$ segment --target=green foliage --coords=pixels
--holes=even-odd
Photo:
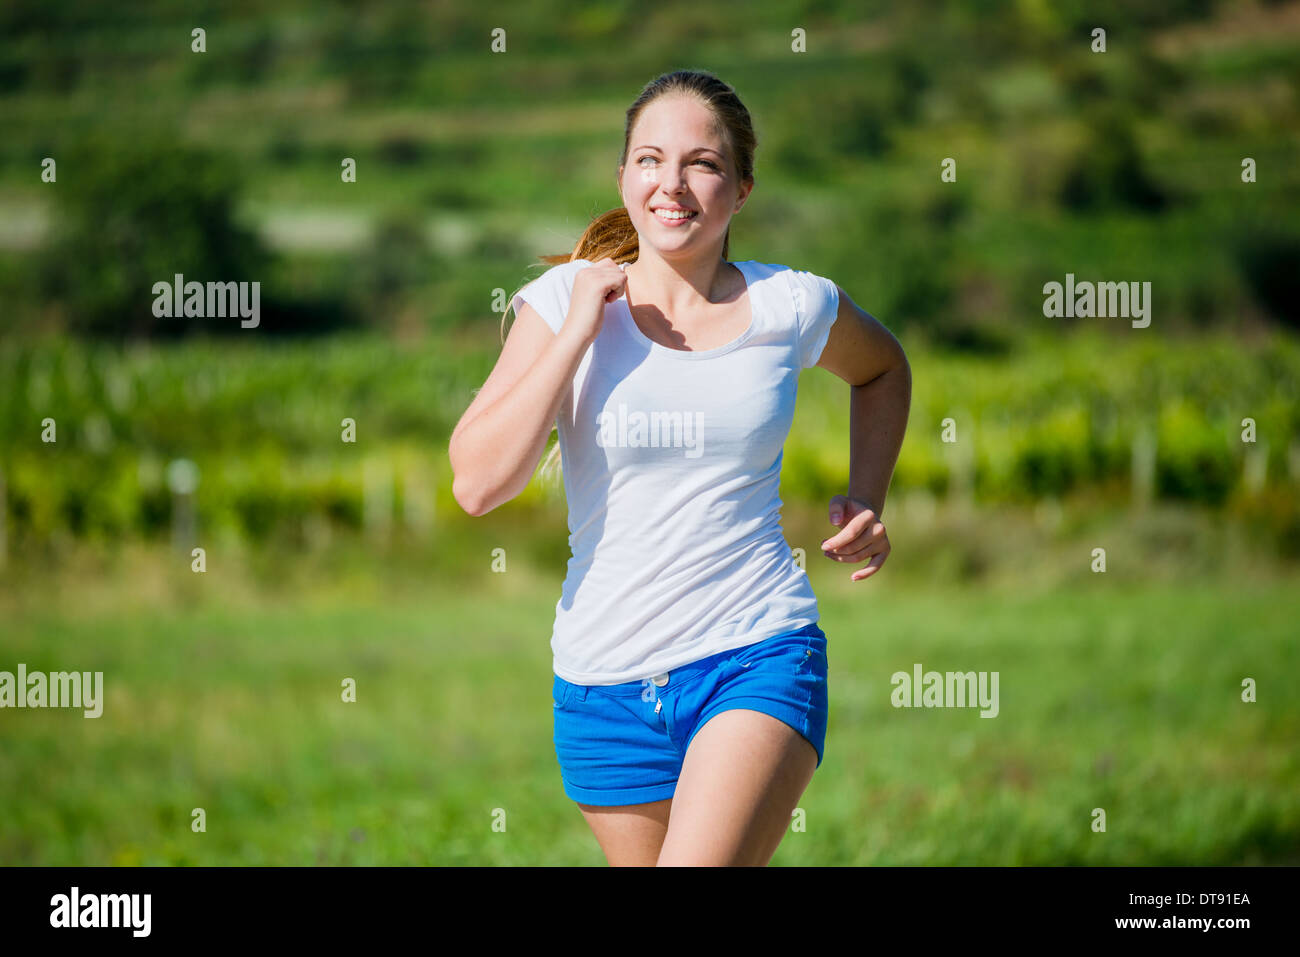
[[[154,282],[171,282],[176,273],[201,281],[260,281],[267,275],[269,256],[256,234],[238,223],[234,212],[240,177],[232,162],[191,146],[162,140],[125,142],[101,138],[77,148],[61,162],[57,235],[41,256],[46,294],[64,303],[72,331],[118,336],[163,331],[182,336],[202,326],[182,320],[161,324],[152,312]]]
[[[1300,559],[1300,497],[1293,489],[1276,486],[1267,488],[1254,495],[1240,495],[1232,502],[1232,515],[1245,519],[1251,534],[1261,541],[1273,542],[1279,555],[1291,560]]]
[[[1296,295],[1296,277],[1300,275],[1300,229],[1293,214],[1285,220],[1273,219],[1236,228],[1229,238],[1233,257],[1259,303],[1273,315],[1295,329],[1300,330],[1300,302]]]
[[[1159,493],[1166,498],[1195,501],[1218,505],[1223,503],[1241,471],[1240,455],[1234,455],[1230,440],[1237,430],[1228,431],[1232,423],[1225,423],[1228,428],[1215,428],[1202,411],[1188,402],[1174,400],[1160,410],[1159,442],[1163,452],[1156,461],[1156,480]]]
[[[1120,349],[1111,337],[1079,335],[1066,342],[1035,338],[1009,357],[982,357],[909,349],[914,381],[911,417],[892,487],[898,490],[926,489],[938,495],[951,491],[964,443],[971,443],[973,493],[981,502],[1029,502],[1084,489],[1128,495],[1132,480],[1134,444],[1148,432],[1155,446],[1154,494],[1158,498],[1216,506],[1241,489],[1247,445],[1241,441],[1242,418],[1255,419],[1259,442],[1268,442],[1267,481],[1272,488],[1296,482],[1287,456],[1300,431],[1300,344],[1281,336],[1250,347],[1223,337],[1182,343],[1146,341]],[[804,375],[800,385],[800,417],[785,450],[783,495],[815,499],[829,486],[847,485],[847,396],[839,379],[817,373]],[[956,422],[957,444],[941,441],[941,423],[949,417]]]
[[[1143,213],[1158,213],[1169,203],[1169,197],[1148,172],[1128,122],[1115,111],[1106,110],[1093,118],[1087,128],[1086,138],[1068,160],[1062,175],[1059,196],[1060,204],[1068,210],[1086,212],[1117,205]]]
[[[950,308],[955,300],[958,276],[952,264],[957,255],[956,233],[968,213],[969,201],[962,190],[938,193],[901,193],[882,198],[864,207],[850,207],[839,213],[825,232],[825,245],[850,250],[871,267],[864,270],[861,265],[850,273],[836,273],[856,301],[900,333],[920,329],[942,336],[956,332],[961,324],[951,321]]]
[[[348,337],[242,350],[205,342],[132,350],[64,343],[0,348],[0,378],[14,386],[0,396],[0,466],[8,472],[10,521],[16,535],[34,541],[64,531],[93,538],[160,535],[170,522],[172,503],[162,478],[166,462],[182,456],[198,463],[202,480],[196,499],[200,521],[261,541],[298,534],[309,521],[357,529],[364,509],[363,464],[371,455],[390,462],[398,514],[406,481],[418,477],[397,462],[419,463],[437,506],[456,512],[445,453],[450,431],[489,371],[495,353],[455,353],[442,341],[398,347],[378,337]],[[983,501],[1032,502],[1090,488],[1127,496],[1138,434],[1150,431],[1155,443],[1155,496],[1218,507],[1243,490],[1242,418],[1255,418],[1260,443],[1268,443],[1266,488],[1290,483],[1288,450],[1300,426],[1300,346],[1284,338],[1250,347],[1230,340],[1144,342],[1121,349],[1105,338],[1078,336],[1069,341],[1039,341],[1005,357],[957,355],[910,347],[914,406],[892,488],[949,494],[969,445],[972,492]],[[801,377],[799,412],[784,451],[782,493],[787,502],[821,502],[846,487],[849,446],[847,393],[841,380],[817,369]],[[58,445],[40,443],[41,421],[48,416],[57,421]],[[957,424],[957,445],[941,442],[940,423],[951,416]],[[344,417],[357,420],[358,444],[340,442]],[[547,499],[537,479],[524,495],[528,503]]]
[[[357,279],[351,287],[358,302],[357,311],[366,316],[370,324],[391,331],[394,325],[394,314],[414,289],[438,273],[438,262],[429,246],[423,217],[409,210],[388,214],[376,224],[372,239],[356,261]]]
[[[922,327],[954,347],[996,348],[1010,336],[1046,279],[1087,266],[1106,278],[1134,264],[1160,284],[1161,328],[1231,326],[1265,317],[1296,326],[1289,286],[1300,225],[1283,217],[1267,236],[1222,238],[1233,219],[1244,232],[1294,204],[1300,169],[1292,160],[1299,73],[1284,10],[1266,7],[1249,19],[1216,2],[1072,4],[817,4],[804,8],[809,53],[790,57],[788,15],[774,5],[754,4],[741,42],[726,8],[692,8],[687,24],[617,6],[579,14],[557,3],[532,4],[510,20],[508,57],[483,56],[483,28],[453,4],[320,9],[308,17],[281,3],[207,10],[208,53],[190,52],[191,13],[155,2],[123,19],[84,6],[20,1],[0,10],[7,42],[0,54],[0,183],[16,202],[0,204],[6,225],[52,212],[93,240],[102,221],[105,243],[61,237],[57,251],[32,238],[0,242],[0,274],[6,305],[19,324],[94,328],[108,334],[192,333],[195,323],[150,324],[141,283],[182,257],[202,272],[266,274],[265,258],[230,233],[234,207],[258,235],[284,240],[282,283],[263,288],[267,332],[322,332],[375,320],[374,285],[400,284],[404,324],[439,330],[478,319],[485,298],[480,277],[571,245],[591,215],[618,204],[610,175],[621,139],[623,111],[665,58],[698,57],[739,90],[756,124],[758,189],[732,230],[733,248],[763,261],[784,261],[852,282],[864,305],[892,325]],[[353,242],[357,226],[378,227],[392,209],[422,211],[436,228],[437,278],[409,284],[399,276],[424,255],[412,234],[389,233],[374,249]],[[157,163],[191,164],[186,149],[206,153],[202,165],[232,174],[225,186],[178,182],[176,173],[108,176],[149,142]],[[345,224],[335,235],[312,235],[316,211],[337,207]],[[970,207],[948,223],[924,220],[960,192]],[[60,163],[59,184],[39,185],[33,173],[45,155]],[[90,188],[100,197],[76,213],[60,201],[69,191]],[[343,154],[358,159],[359,181],[341,185],[337,165]],[[1241,184],[1239,162],[1248,155],[1260,161],[1258,183]],[[938,160],[958,159],[958,182],[939,182]],[[1091,53],[1090,30],[1108,29],[1108,52]],[[44,285],[26,282],[34,256],[46,263]],[[138,227],[110,215],[118,206]]]

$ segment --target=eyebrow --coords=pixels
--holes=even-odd
[[[688,155],[691,154],[704,151],[711,152],[722,158],[723,154],[714,148],[702,146],[698,146],[688,151]],[[634,150],[645,149],[651,149],[662,152],[664,151],[658,146],[643,144],[634,148]]]

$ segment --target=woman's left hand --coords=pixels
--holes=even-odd
[[[891,546],[883,523],[879,521],[874,510],[867,504],[843,495],[836,495],[831,499],[829,509],[831,523],[841,529],[822,543],[823,554],[834,561],[856,563],[870,558],[870,563],[850,576],[852,581],[862,580],[877,572],[888,556]]]

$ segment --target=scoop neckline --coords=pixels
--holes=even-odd
[[[745,284],[746,297],[751,308],[751,320],[749,325],[736,339],[715,348],[704,350],[679,350],[664,345],[648,337],[638,326],[627,302],[626,292],[616,301],[622,304],[623,317],[630,328],[631,335],[654,351],[687,360],[697,360],[711,358],[730,352],[744,344],[754,333],[758,325],[758,316],[759,306],[754,294],[754,285],[748,268],[755,260],[746,261],[728,261],[739,269]]]

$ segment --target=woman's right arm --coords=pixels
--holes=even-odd
[[[469,515],[480,516],[518,495],[528,483],[539,462],[560,407],[588,345],[567,322],[557,336],[531,305],[523,303],[494,369],[452,433],[449,450],[453,473],[453,496]]]
[[[625,279],[621,270],[608,259],[584,268],[575,276],[569,312],[557,335],[529,303],[522,304],[494,369],[452,433],[449,450],[453,473],[453,496],[469,515],[479,516],[514,498],[528,485],[544,450],[553,424],[584,354],[599,332],[604,303],[622,294]]]

